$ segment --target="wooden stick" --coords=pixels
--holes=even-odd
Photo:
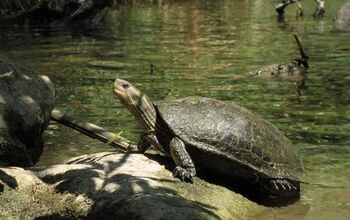
[[[108,144],[114,147],[116,147],[124,151],[128,151],[129,147],[131,149],[136,149],[136,146],[130,141],[124,138],[117,135],[116,134],[94,124],[87,122],[80,121],[70,116],[64,114],[58,110],[53,110],[51,115],[51,119],[63,125],[67,126],[76,130],[85,135],[103,142]]]

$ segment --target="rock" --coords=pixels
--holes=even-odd
[[[4,186],[0,192],[0,219],[11,219],[15,220],[28,219],[39,219],[45,216],[51,215],[55,212],[55,217],[65,217],[65,219],[76,219],[80,216],[86,216],[91,203],[88,198],[81,199],[82,196],[78,197],[67,193],[63,194],[55,192],[53,186],[47,185],[42,181],[31,171],[16,167],[10,167],[6,168],[0,168],[0,185]]]
[[[14,166],[26,167],[34,165],[38,161],[43,149],[43,145],[42,134],[47,127],[49,122],[52,109],[54,105],[54,89],[53,85],[48,77],[44,75],[39,75],[29,70],[9,64],[9,63],[0,59],[0,164],[4,164]]]
[[[3,192],[0,192],[0,219],[144,219],[249,219],[267,210],[267,209],[224,187],[210,183],[196,177],[193,184],[181,182],[173,177],[171,171],[166,168],[170,159],[153,156],[157,161],[150,159],[151,155],[135,154],[124,154],[109,152],[105,152],[74,158],[66,163],[43,167],[34,167],[30,170],[12,167],[0,168],[0,182],[3,186]]]
[[[28,170],[24,170],[23,168],[15,167],[2,167],[4,168],[0,168],[0,183],[1,183],[6,186],[13,189],[17,188],[21,189],[31,187],[37,185],[44,184],[34,173]]]
[[[301,57],[295,59],[289,63],[285,64],[274,64],[263,67],[253,71],[249,72],[248,75],[256,77],[273,78],[288,78],[298,76],[305,76],[309,66],[308,61],[309,57],[306,52],[298,36],[295,33],[294,37],[296,41],[299,50],[300,56]]]
[[[345,31],[350,31],[350,1],[344,3],[340,9],[338,11],[335,20],[335,28],[336,30]]]
[[[258,69],[253,71],[251,71],[248,73],[250,76],[266,78],[279,78],[277,79],[284,78],[288,78],[297,76],[304,75],[306,71],[306,68],[296,63],[291,62],[293,63],[287,64],[272,64]]]
[[[142,154],[121,154],[104,152],[91,155],[82,156],[71,160],[66,164],[37,168],[33,170],[46,183],[54,186],[55,192],[79,195],[84,195],[83,201],[89,198],[93,203],[87,216],[88,219],[246,219],[253,216],[263,208],[250,200],[224,187],[208,183],[196,177],[193,184],[181,182],[173,177],[171,172],[162,165]],[[56,213],[44,217],[48,219]]]

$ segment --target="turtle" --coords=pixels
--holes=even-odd
[[[121,79],[116,79],[113,86],[114,92],[122,103],[132,114],[141,130],[141,134],[136,148],[130,151],[144,153],[152,145],[159,149],[172,158],[176,165],[172,175],[186,182],[192,182],[196,174],[196,168],[211,170],[221,174],[237,177],[252,183],[256,183],[259,187],[273,196],[287,197],[298,194],[300,190],[300,183],[304,181],[305,175],[303,166],[299,156],[295,153],[290,140],[275,126],[254,113],[243,107],[233,103],[228,103],[211,98],[192,96],[168,102],[155,103],[145,94],[128,81]]]

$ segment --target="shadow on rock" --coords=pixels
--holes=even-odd
[[[12,177],[14,176],[9,175],[5,172],[2,170],[0,170],[0,192],[2,192],[4,187],[3,184],[5,184],[11,188],[14,189],[18,187],[18,184],[16,178]]]
[[[211,184],[217,184],[243,196],[251,201],[256,203],[260,205],[271,207],[280,207],[292,204],[300,199],[300,193],[292,197],[288,198],[271,197],[267,192],[261,190],[261,186],[254,184],[253,181],[251,182],[238,178],[221,174],[212,170],[206,169],[198,169],[197,176],[201,179]],[[146,154],[147,157],[158,162],[162,165],[168,170],[173,170],[175,167],[174,163],[167,157],[153,154]],[[180,181],[178,180],[174,178],[175,181]]]
[[[178,181],[172,177],[171,173],[162,166],[141,154],[129,154],[99,153],[99,154],[84,156],[70,160],[67,164],[50,166],[46,168],[36,168],[36,172],[40,178],[45,182],[54,185],[57,193],[68,193],[84,196],[84,201],[91,201],[91,206],[87,215],[88,219],[114,219],[112,218],[130,219],[220,219],[218,208],[207,201],[202,202],[193,198],[195,195],[190,196],[182,193],[176,185],[180,185],[187,184]],[[54,214],[52,215],[42,216],[36,219],[70,219],[69,214],[66,216],[58,216]]]

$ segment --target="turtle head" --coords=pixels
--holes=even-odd
[[[117,96],[123,105],[132,113],[140,127],[142,132],[149,133],[153,132],[155,130],[156,118],[157,114],[154,105],[151,101],[148,96],[139,90],[133,85],[127,81],[120,79],[116,79],[113,88],[114,92]]]

